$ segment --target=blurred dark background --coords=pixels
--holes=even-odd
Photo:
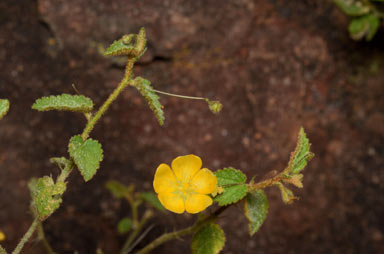
[[[150,80],[156,89],[175,93],[207,97],[221,101],[225,105],[220,115],[212,115],[204,102],[161,97],[167,119],[161,128],[145,102],[134,89],[127,89],[95,128],[92,136],[103,144],[105,158],[97,175],[86,185],[78,172],[72,172],[61,208],[44,223],[48,240],[57,253],[95,253],[98,246],[106,253],[117,253],[125,239],[115,231],[118,220],[129,213],[129,205],[113,198],[103,186],[108,179],[116,179],[126,184],[136,183],[138,190],[152,190],[152,179],[158,163],[169,163],[177,156],[191,153],[201,156],[205,167],[215,170],[228,166],[244,170],[249,178],[261,179],[272,170],[283,170],[294,147],[300,125],[305,128],[316,156],[305,170],[304,189],[294,191],[301,198],[292,205],[284,205],[277,189],[267,189],[270,207],[266,222],[253,238],[248,235],[246,222],[240,205],[229,209],[218,219],[228,236],[224,253],[384,253],[384,173],[383,168],[384,142],[384,28],[369,43],[352,41],[347,33],[348,18],[337,9],[331,1],[305,0],[177,0],[173,1],[79,0],[56,1],[50,0],[0,1],[0,98],[8,98],[11,102],[10,112],[0,123],[0,227],[8,239],[1,244],[9,250],[13,249],[30,224],[28,181],[31,177],[56,176],[59,170],[48,162],[50,157],[67,155],[67,144],[70,137],[81,132],[86,120],[82,115],[63,112],[41,113],[30,109],[34,100],[47,94],[75,93],[72,83],[80,93],[92,98],[99,106],[123,76],[123,68],[115,59],[103,58],[98,49],[128,33],[137,33],[142,25],[147,29],[148,50],[135,68],[135,74]],[[182,228],[195,220],[195,216],[166,213],[150,221],[155,227],[141,245],[164,232]],[[189,253],[189,240],[168,242],[152,253]],[[45,253],[40,243],[31,240],[23,253]]]

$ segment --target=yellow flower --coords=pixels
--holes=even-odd
[[[187,155],[185,156],[179,156],[172,161],[172,169],[166,164],[160,164],[157,169],[155,175],[153,185],[160,201],[165,208],[173,212],[182,214],[185,211],[189,213],[197,213],[202,211],[212,204],[212,200],[209,194],[213,193],[217,188],[217,178],[209,169],[205,168],[201,169],[202,163],[200,157],[193,155]]]
[[[6,238],[5,234],[0,230],[0,241],[4,241]]]

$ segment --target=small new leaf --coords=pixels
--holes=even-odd
[[[287,169],[286,168],[285,172],[290,173],[297,174],[304,169],[307,164],[309,160],[313,158],[314,154],[310,152],[310,146],[308,138],[307,138],[303,128],[301,128],[299,134],[297,143],[295,151],[291,154]]]
[[[85,181],[89,181],[96,173],[99,168],[101,162],[103,158],[103,151],[101,145],[98,141],[92,139],[88,139],[84,141],[80,135],[75,135],[77,136],[72,137],[69,144],[68,150],[70,155],[74,161]]]
[[[137,35],[131,34],[129,35],[125,35],[120,39],[115,41],[108,47],[104,53],[105,56],[123,56],[121,55],[136,56],[137,54],[136,48],[135,46]]]
[[[163,212],[166,211],[165,209],[160,202],[157,196],[152,192],[144,192],[139,194],[139,197],[158,210]]]
[[[221,101],[211,101],[207,99],[206,100],[206,101],[208,104],[210,111],[215,114],[219,113],[222,109],[223,105],[219,102]]]
[[[360,16],[366,14],[370,12],[370,8],[368,6],[364,5],[359,1],[343,0],[334,0],[335,4],[346,14],[350,16]]]
[[[145,29],[143,28],[142,27],[137,35],[135,34],[125,35],[120,39],[115,41],[105,50],[104,55],[107,56],[121,56],[125,55],[129,57],[133,57],[137,59],[141,57],[141,55],[145,52],[146,40]]]
[[[359,40],[364,38],[365,36],[366,41],[368,41],[372,40],[378,29],[380,25],[380,18],[375,14],[370,14],[351,20],[351,21],[348,28],[351,38],[355,40]]]
[[[127,217],[125,217],[119,221],[118,224],[118,231],[120,234],[124,234],[128,232],[129,232],[132,227],[132,223],[133,224],[131,219]]]
[[[66,188],[66,183],[60,182],[55,184],[52,178],[47,176],[38,179],[37,181],[31,182],[30,187],[32,192],[31,194],[33,199],[33,203],[39,218],[42,221],[48,217],[57,209],[58,209],[62,201],[61,196],[64,192]]]
[[[91,99],[81,95],[77,95],[63,94],[61,95],[44,97],[37,99],[31,108],[40,111],[58,110],[59,111],[68,111],[86,113],[92,111],[93,107],[93,103]]]
[[[7,113],[9,109],[9,104],[10,106],[9,100],[5,99],[0,99],[0,119],[2,119]]]
[[[216,254],[220,252],[223,248],[225,244],[225,236],[224,232],[220,227],[220,226],[214,223],[208,223],[200,228],[194,235],[192,239],[191,245],[192,253],[195,254]]]
[[[153,90],[153,89],[149,81],[143,78],[139,77],[137,77],[133,82],[133,84],[138,90],[143,97],[144,97],[152,111],[153,111],[160,125],[163,125],[165,117],[164,118],[164,113],[162,109],[163,107],[161,104],[157,95]]]
[[[250,193],[248,193],[245,199],[244,206],[244,211],[245,215],[249,222],[248,227],[249,225],[249,234],[252,236],[257,232],[265,220],[267,215],[269,206],[267,198],[263,190],[257,190],[257,191]]]
[[[303,175],[301,174],[296,174],[291,176],[290,176],[287,178],[283,179],[284,182],[291,184],[297,187],[298,188],[303,188],[303,182],[302,184]]]
[[[235,203],[244,198],[247,193],[248,189],[247,185],[245,184],[246,180],[246,176],[239,170],[232,168],[224,168],[226,169],[219,170],[213,173],[216,175],[218,183],[218,187],[223,188],[223,192],[220,194],[214,197],[214,201],[218,202],[220,206],[223,206]]]
[[[293,203],[294,200],[298,199],[298,197],[294,196],[293,192],[289,189],[279,182],[277,185],[279,188],[281,193],[282,199],[284,203],[289,204]]]

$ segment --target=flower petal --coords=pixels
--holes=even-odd
[[[165,193],[174,192],[176,189],[176,179],[170,167],[166,164],[160,164],[157,169],[155,175],[153,184],[155,192],[158,193]]]
[[[204,210],[213,203],[212,199],[209,196],[201,194],[195,194],[191,195],[186,199],[185,206],[187,212],[190,213],[198,213]]]
[[[158,196],[159,200],[164,207],[169,210],[175,213],[179,213],[180,214],[184,212],[185,210],[185,205],[183,200],[179,195],[172,193],[159,193]]]
[[[177,179],[184,183],[188,183],[193,177],[200,169],[202,165],[202,161],[199,156],[194,155],[190,154],[192,155],[180,156],[176,158],[172,161],[172,168],[174,172]]]
[[[214,192],[216,190],[217,186],[217,179],[215,175],[208,169],[207,168],[203,168],[193,177],[191,182],[191,186],[193,190],[194,191],[201,194],[210,194]]]

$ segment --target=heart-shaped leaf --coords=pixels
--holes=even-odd
[[[100,166],[100,162],[102,161],[103,157],[103,151],[101,145],[98,141],[91,139],[90,138],[84,141],[80,135],[75,135],[77,136],[72,137],[70,141],[68,150],[70,155],[74,161],[85,181],[89,181],[96,173]]]

